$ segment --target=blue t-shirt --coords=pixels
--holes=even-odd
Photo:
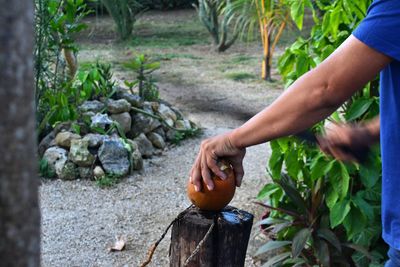
[[[400,250],[400,0],[375,0],[369,8],[366,18],[360,24],[352,34],[358,39],[370,47],[394,59],[388,66],[381,71],[380,78],[380,116],[381,138],[382,170],[382,213],[383,235],[384,240],[393,248]]]

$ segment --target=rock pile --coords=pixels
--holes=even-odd
[[[106,175],[111,175],[121,177],[143,168],[143,158],[149,158],[165,149],[169,142],[173,141],[178,131],[192,131],[198,128],[194,123],[184,118],[180,111],[164,102],[145,102],[137,95],[119,89],[112,99],[103,99],[84,102],[79,108],[81,116],[77,122],[65,122],[58,125],[46,136],[42,140],[39,145],[39,156],[47,163],[47,167],[56,177],[67,180],[78,179],[97,179]]]

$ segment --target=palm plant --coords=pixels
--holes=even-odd
[[[101,3],[104,5],[108,12],[112,17],[116,25],[117,31],[119,35],[121,40],[127,40],[131,36],[134,24],[136,20],[137,15],[139,15],[143,10],[143,5],[138,2],[140,1],[132,0],[101,0]]]
[[[232,4],[226,7],[231,9],[229,10],[237,14],[236,26],[241,34],[242,38],[246,34],[251,37],[258,26],[263,48],[262,77],[264,80],[271,81],[271,68],[273,55],[277,44],[285,28],[288,24],[290,20],[290,8],[285,0],[234,0]]]

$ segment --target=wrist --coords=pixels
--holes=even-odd
[[[228,136],[227,134],[228,141],[232,148],[241,149],[245,148],[244,143],[243,145],[242,139],[240,135],[240,128],[237,128],[228,133]]]

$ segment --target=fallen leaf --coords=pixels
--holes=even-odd
[[[116,237],[116,240],[113,246],[109,247],[109,251],[111,252],[120,251],[124,250],[126,244],[126,240],[125,242],[124,238],[120,237]]]

